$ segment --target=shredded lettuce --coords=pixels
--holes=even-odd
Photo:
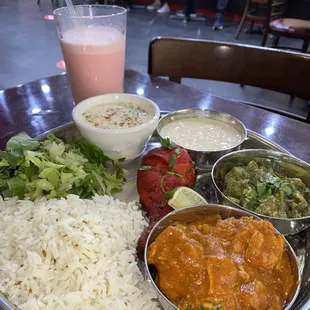
[[[44,195],[48,199],[52,198],[65,197],[69,194],[76,194],[83,198],[89,198],[95,193],[102,195],[121,191],[124,180],[124,173],[122,168],[114,161],[105,155],[103,151],[96,146],[91,144],[84,140],[77,140],[68,145],[53,134],[49,134],[45,140],[41,142],[34,140],[23,132],[10,139],[7,143],[5,151],[0,151],[0,194],[4,197],[11,197],[16,196],[21,199],[26,198],[33,200]]]

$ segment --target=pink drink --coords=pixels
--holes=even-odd
[[[76,104],[85,99],[99,94],[123,92],[124,67],[125,63],[125,36],[116,29],[111,27],[96,26],[87,28],[76,28],[63,32],[60,40],[65,63],[71,86],[73,97]]]

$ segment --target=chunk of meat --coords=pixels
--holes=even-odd
[[[212,229],[212,235],[225,240],[230,241],[233,239],[238,229],[237,225],[236,227],[236,222],[235,222],[232,217],[231,219],[227,219],[224,223],[224,221],[217,221],[219,222],[215,224],[217,225]]]
[[[137,187],[142,207],[147,213],[147,215],[150,219],[151,226],[153,225],[164,216],[173,210],[168,204],[164,194],[179,186],[194,187],[195,183],[195,176],[194,165],[188,153],[184,148],[176,147],[171,149],[162,147],[153,149],[146,154],[142,160],[141,167],[138,171],[137,178]],[[147,237],[151,229],[147,228],[146,230],[138,241],[137,252],[139,258],[143,259],[144,250]]]
[[[268,174],[268,169],[254,161],[250,161],[246,167],[246,170],[248,174],[248,178],[250,179],[250,183],[254,185],[262,179],[267,172]]]
[[[170,300],[175,301],[186,297],[190,295],[198,306],[202,296],[204,295],[206,290],[208,290],[208,280],[207,273],[203,265],[204,250],[201,244],[195,240],[188,237],[184,232],[183,228],[176,226],[170,226],[164,230],[150,247],[148,257],[148,263],[156,265],[158,273],[159,285],[162,291]]]
[[[307,202],[306,198],[303,197],[303,195],[297,192],[292,195],[291,199],[287,199],[286,204],[287,202],[288,209],[288,213],[289,217],[294,218],[303,217],[301,216],[309,215],[310,211],[309,210],[308,202]]]
[[[236,198],[240,198],[242,196],[244,189],[248,187],[249,183],[248,175],[245,168],[243,167],[234,167],[226,174],[225,179],[225,185],[224,187],[225,189],[224,193],[228,196],[232,196]]]
[[[248,246],[245,253],[245,257],[246,261],[254,267],[264,270],[269,270],[273,269],[281,262],[284,246],[284,237],[280,235],[275,235],[274,233],[264,234],[259,231],[255,231],[251,237],[249,241]]]
[[[233,261],[227,257],[223,256],[216,257],[206,257],[205,261],[210,283],[210,286],[209,290],[210,294],[218,293],[219,294],[225,294],[229,295],[229,292],[237,285],[238,273],[237,267]]]
[[[215,294],[210,294],[202,305],[204,310],[212,310],[216,309],[229,310],[243,310],[245,309],[241,309],[238,301],[236,297],[230,293],[223,295],[217,293]]]
[[[257,225],[261,225],[255,222],[252,217],[242,217],[239,222],[232,218],[232,219],[228,220],[233,223],[229,226],[234,225],[235,227],[234,231],[235,233],[232,239],[232,241],[229,247],[229,251],[233,252],[231,253],[241,254],[245,252],[248,246],[248,243],[254,232],[258,227]],[[226,221],[221,225],[225,225]]]
[[[242,285],[240,297],[241,309],[254,310],[282,310],[281,299],[272,292],[269,292],[268,288],[261,282],[257,280],[253,280],[255,281]]]
[[[269,216],[278,217],[287,218],[287,216],[283,208],[280,208],[281,204],[277,199],[275,196],[271,195],[272,196],[268,196],[256,209],[255,212],[262,214],[269,215]]]
[[[172,211],[172,209],[168,204],[164,194],[179,186],[193,187],[195,184],[195,177],[194,166],[188,153],[184,148],[178,147],[171,149],[161,147],[153,149],[150,151],[143,157],[141,165],[143,167],[148,167],[148,170],[138,170],[137,179],[137,187],[140,197],[140,201],[144,209],[149,217],[158,220],[168,213]]]

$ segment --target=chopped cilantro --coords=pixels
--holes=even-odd
[[[182,178],[182,175],[172,171],[169,171],[166,173],[172,175]]]
[[[240,204],[240,199],[235,198],[231,196],[227,196],[231,201],[237,204]]]
[[[266,174],[266,179],[259,182],[257,184],[258,200],[261,201],[265,200],[268,196],[272,194],[273,190],[276,189],[282,190],[287,197],[291,196],[293,192],[292,188],[290,186],[290,179],[284,177],[280,177],[276,175],[272,168],[270,169],[268,174]]]
[[[258,182],[256,188],[257,186],[257,190],[258,196],[262,196],[266,190],[266,183],[260,182]]]
[[[287,184],[283,184],[282,189],[282,190],[285,194],[287,197],[291,196],[293,192],[293,191]]]
[[[142,166],[138,169],[141,171],[148,171],[152,169],[152,167],[150,166]]]
[[[169,166],[171,167],[175,164],[176,158],[174,155],[171,155],[169,158]]]
[[[178,188],[177,186],[176,188],[175,188],[172,190],[164,193],[164,197],[167,201],[171,199]]]
[[[176,148],[175,151],[175,152],[178,156],[179,154],[180,156],[181,150],[180,148]]]
[[[170,149],[172,149],[176,147],[176,144],[173,142],[168,138],[164,138],[164,140],[163,138],[161,142],[162,146],[162,147]]]

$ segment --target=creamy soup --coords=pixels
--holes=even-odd
[[[108,129],[131,128],[141,125],[148,122],[152,117],[146,110],[142,109],[139,105],[135,105],[130,103],[118,103],[116,104],[99,104],[88,109],[82,114],[83,120],[88,123],[98,128]]]
[[[198,151],[217,151],[229,149],[236,146],[242,142],[242,136],[235,128],[223,122],[207,118],[187,118],[189,119],[178,120],[168,124],[160,131],[161,137],[168,138],[177,144],[185,148]]]

